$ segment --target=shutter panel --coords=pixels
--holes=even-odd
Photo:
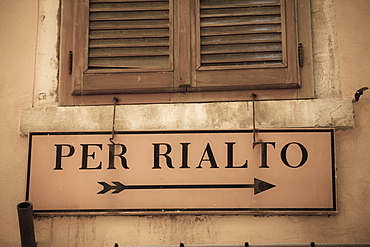
[[[172,48],[171,7],[170,0],[89,0],[85,0],[85,4],[88,5],[88,29],[86,63],[80,88],[75,93],[80,94],[140,92],[172,91]]]
[[[201,1],[200,19],[201,29],[201,66],[233,66],[235,65],[248,66],[282,63],[282,54],[281,19],[280,0],[264,1]]]
[[[239,88],[248,89],[297,87],[299,85],[297,67],[295,13],[294,0],[219,0],[199,0],[198,43],[199,48],[197,65],[196,80],[197,90],[208,90],[212,88],[229,87],[233,89]],[[287,41],[289,38],[289,46]]]

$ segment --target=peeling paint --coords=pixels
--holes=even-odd
[[[37,97],[38,100],[45,100],[46,98],[46,93],[42,92],[43,93],[39,93]]]
[[[56,57],[52,57],[51,59],[50,57],[50,67],[53,69],[57,70],[59,65],[58,62],[58,61]]]

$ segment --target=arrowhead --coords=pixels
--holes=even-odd
[[[116,190],[111,193],[113,194],[119,193],[124,190],[125,187],[122,183],[118,182],[111,182],[114,183],[116,185],[115,189]]]
[[[113,188],[111,187],[113,186],[111,186],[105,182],[97,182],[103,186],[103,189],[96,194],[104,194]]]
[[[254,178],[254,195],[258,194],[262,192],[272,188],[277,186],[274,185],[263,181],[256,178]]]

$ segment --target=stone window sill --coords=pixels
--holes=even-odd
[[[115,130],[138,130],[171,129],[250,129],[253,125],[253,111],[252,102],[227,102],[205,103],[179,104],[117,105]],[[354,127],[353,105],[351,99],[316,99],[312,100],[255,101],[256,128],[320,128],[328,127],[338,129],[346,129]],[[113,104],[108,106],[57,107],[25,108],[21,110],[20,125],[20,134],[25,135],[34,131],[111,131],[112,125]]]

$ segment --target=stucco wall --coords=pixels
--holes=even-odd
[[[37,24],[37,2],[32,0],[30,1],[0,1],[0,114],[1,118],[0,123],[0,138],[1,142],[0,155],[0,200],[2,205],[0,208],[0,246],[20,246],[18,227],[16,205],[20,200],[24,200],[26,174],[27,160],[27,138],[19,136],[19,128],[20,110],[24,107],[30,107],[32,103],[33,84],[34,78]]]
[[[368,0],[312,0],[314,71],[317,99],[306,101],[259,102],[260,112],[258,123],[259,127],[336,127],[336,150],[338,193],[338,216],[280,216],[258,217],[243,215],[222,216],[218,215],[137,216],[61,217],[35,219],[36,235],[39,246],[112,246],[117,241],[121,246],[138,245],[203,244],[241,244],[246,241],[256,244],[279,243],[308,243],[312,241],[324,243],[337,242],[370,242],[370,180],[369,149],[370,91],[365,92],[360,101],[352,105],[351,100],[356,90],[364,86],[370,86],[369,54],[370,50],[369,40],[370,4]],[[25,196],[28,144],[26,135],[29,130],[110,130],[110,107],[57,108],[57,95],[58,1],[48,0],[0,1],[0,93],[1,131],[0,168],[1,199],[0,214],[0,246],[20,246],[16,209],[17,203],[23,201]],[[118,116],[117,129],[232,128],[250,128],[251,111],[250,102],[227,103],[120,106],[117,113],[132,115],[131,121]],[[156,118],[155,124],[149,124],[148,119]],[[160,116],[161,111],[168,113],[166,118]],[[190,122],[186,112],[194,117]]]

